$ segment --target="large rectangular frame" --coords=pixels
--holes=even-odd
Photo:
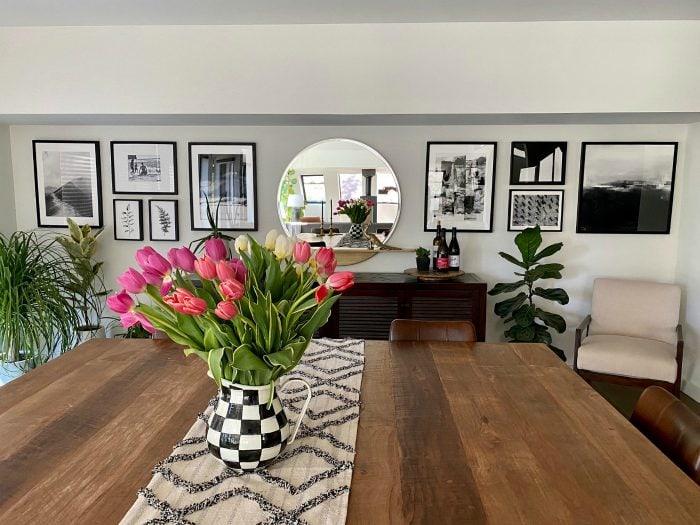
[[[423,231],[435,231],[438,219],[444,229],[455,227],[462,232],[493,232],[493,209],[496,172],[496,160],[497,146],[496,142],[485,142],[428,142],[426,157],[425,176],[425,199],[423,207]],[[447,175],[442,169],[436,169],[438,150],[443,150],[442,154],[447,157],[453,156],[452,161],[441,161],[441,168],[443,162],[455,164],[454,160],[465,156],[465,165],[459,168],[460,173]],[[435,199],[440,199],[438,209],[440,213],[431,215],[435,208]],[[452,214],[443,213],[450,205],[450,192],[451,196]],[[485,155],[484,166],[479,166],[476,162]],[[460,220],[456,214],[457,209],[464,209]],[[442,181],[435,180],[440,172],[442,172]],[[466,158],[469,154],[472,158],[468,166]],[[441,184],[441,191],[437,192],[436,184]],[[478,210],[481,205],[481,213],[472,211]],[[466,212],[471,205],[472,212]],[[485,149],[491,151],[479,151],[479,149]],[[464,192],[466,195],[454,195]],[[480,180],[483,176],[483,186]],[[461,197],[462,203],[458,202]]]
[[[195,214],[195,210],[201,210],[199,160],[200,155],[210,154],[233,155],[243,155],[246,161],[245,184],[246,195],[244,204],[240,202],[233,202],[224,205],[232,207],[233,220],[218,218],[218,229],[224,231],[257,231],[258,214],[257,209],[257,180],[256,143],[220,142],[188,142],[190,185],[190,207],[191,229],[197,231],[207,231],[211,229],[210,225]],[[216,210],[218,199],[210,200],[208,205],[213,214]],[[241,210],[245,215],[246,221],[239,224],[236,220]],[[252,201],[252,210],[248,209]]]
[[[71,218],[81,225],[87,224],[93,227],[101,228],[103,224],[103,217],[101,179],[100,142],[83,140],[32,140],[34,171],[36,215],[38,227],[54,228],[59,227],[67,227],[66,219]],[[48,215],[46,203],[46,167],[43,162],[39,163],[37,157],[37,148],[42,144],[46,145],[53,144],[58,148],[53,150],[67,153],[90,152],[89,176],[91,201],[89,205],[91,209],[91,216],[81,215],[77,216],[71,215]],[[58,201],[63,200],[63,191],[68,184],[76,182],[72,180],[65,183],[55,189],[52,193]],[[74,207],[79,204],[75,195],[67,197],[73,202],[62,202],[67,206]],[[92,146],[81,150],[76,146],[81,144]],[[74,184],[73,189],[81,189]],[[64,148],[59,148],[60,144]]]

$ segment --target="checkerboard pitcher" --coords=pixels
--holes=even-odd
[[[229,467],[239,471],[252,471],[264,467],[276,459],[289,443],[293,442],[311,398],[311,386],[302,379],[287,379],[288,375],[298,364],[316,331],[327,322],[333,305],[340,297],[339,293],[354,285],[352,272],[335,272],[337,264],[332,248],[321,248],[313,254],[309,244],[279,234],[273,229],[262,244],[247,235],[236,238],[233,251],[221,238],[212,237],[203,244],[204,254],[195,253],[187,247],[171,248],[165,257],[149,246],[137,250],[135,258],[141,270],[130,268],[116,279],[123,289],[107,299],[108,306],[120,316],[122,325],[127,328],[137,325],[152,333],[159,329],[175,342],[185,345],[185,355],[195,355],[207,362],[210,374],[219,389],[218,403],[208,419],[207,439],[210,452]],[[289,391],[292,395],[306,391],[304,403],[292,428],[277,391],[293,383],[302,385]]]

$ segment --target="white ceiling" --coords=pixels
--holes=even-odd
[[[700,0],[0,0],[0,26],[127,25],[189,25],[347,23],[467,22],[593,20],[700,20]]]

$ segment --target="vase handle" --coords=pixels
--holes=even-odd
[[[312,396],[311,386],[308,382],[302,379],[298,378],[287,379],[284,384],[280,386],[280,389],[284,389],[285,387],[291,383],[296,382],[302,383],[306,387],[307,391],[307,396],[302,409],[299,416],[294,429],[288,442],[290,445],[294,440],[302,420],[306,412]]]

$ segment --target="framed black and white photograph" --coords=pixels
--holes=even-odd
[[[102,210],[99,141],[79,141],[33,140],[33,150],[37,223],[39,227],[67,227],[66,219],[71,218],[79,224],[102,228]]]
[[[149,200],[149,219],[150,241],[179,241],[178,215],[178,202],[175,200]]]
[[[456,227],[458,231],[492,231],[496,142],[428,142],[427,151],[426,182],[424,212],[424,231],[435,231],[439,220],[443,228]]]
[[[253,231],[257,230],[255,143],[189,143],[191,225],[193,230],[211,230],[207,209],[216,220],[220,230],[236,230]]]
[[[529,227],[539,226],[542,231],[562,232],[563,208],[563,190],[510,190],[509,197],[508,231],[521,231]]]
[[[510,184],[515,185],[561,185],[565,184],[567,142],[541,142],[529,141],[527,142],[511,142],[511,161]]]
[[[113,199],[114,240],[133,240],[140,241],[144,239],[142,218],[143,204],[141,200],[119,199]]]
[[[582,144],[577,225],[577,233],[654,234],[668,234],[670,230],[678,142],[654,142],[650,143],[632,142],[592,142]]]
[[[113,141],[110,143],[111,149],[111,159],[113,190],[113,194],[177,194],[177,159],[175,142],[137,142]]]

